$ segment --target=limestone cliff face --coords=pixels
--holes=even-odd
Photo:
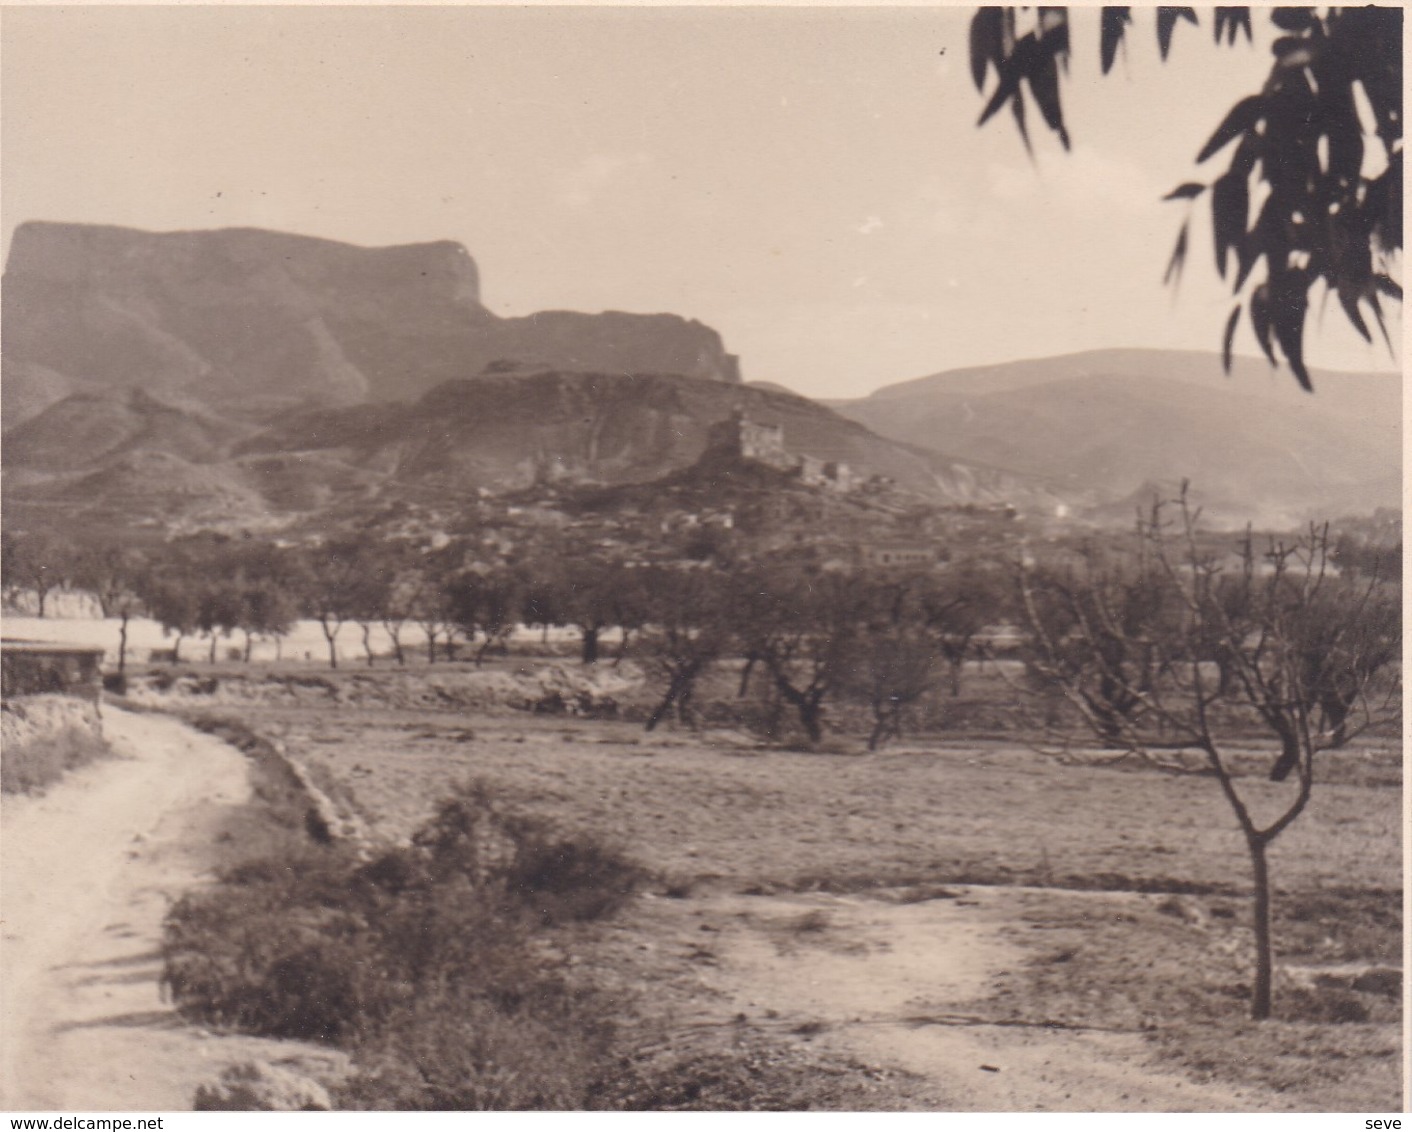
[[[719,333],[699,322],[670,314],[634,314],[612,311],[596,314],[567,311],[543,311],[523,317],[503,319],[483,330],[485,364],[504,359],[568,371],[616,374],[659,373],[740,383],[738,358],[725,352]]]
[[[465,249],[452,241],[374,249],[250,228],[158,234],[114,227],[35,222],[16,229],[4,278],[3,358],[6,369],[24,375],[4,407],[8,429],[74,391],[135,387],[256,416],[294,407],[324,407],[414,398],[446,380],[474,375],[498,359],[619,373],[649,370],[737,382],[738,369],[713,330],[673,315],[584,314],[552,311],[515,319],[499,319],[481,304],[477,267]]]

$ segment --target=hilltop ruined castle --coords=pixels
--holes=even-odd
[[[707,455],[755,462],[798,476],[803,483],[844,493],[854,490],[859,482],[847,463],[839,461],[826,461],[813,456],[791,452],[786,448],[782,426],[751,420],[738,408],[729,417],[712,425],[708,433]]]

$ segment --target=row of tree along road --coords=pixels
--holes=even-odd
[[[660,689],[645,725],[698,721],[694,698],[704,675],[730,662],[742,698],[753,689],[772,709],[761,730],[778,738],[788,718],[811,747],[824,740],[826,711],[834,703],[867,708],[869,749],[901,735],[912,708],[929,695],[959,693],[964,662],[985,656],[994,625],[1008,625],[1016,642],[1013,688],[1063,700],[1062,718],[1118,757],[1137,757],[1162,770],[1213,776],[1246,840],[1254,879],[1257,962],[1251,1013],[1268,1017],[1271,994],[1269,845],[1303,813],[1314,791],[1319,754],[1342,747],[1363,731],[1395,725],[1400,711],[1401,591],[1394,565],[1400,556],[1332,542],[1326,527],[1285,539],[1215,538],[1200,533],[1184,498],[1154,507],[1128,540],[1106,540],[1007,563],[968,560],[913,574],[799,568],[788,562],[632,562],[593,543],[569,544],[527,561],[479,561],[473,544],[453,541],[437,546],[335,538],[302,546],[203,535],[171,541],[154,552],[6,534],[5,585],[45,592],[63,583],[88,590],[124,628],[132,615],[149,614],[176,640],[203,634],[215,660],[218,640],[243,633],[247,658],[253,639],[285,635],[299,616],[318,621],[337,667],[336,639],[349,624],[361,630],[368,665],[374,664],[373,629],[383,628],[393,662],[406,663],[403,629],[419,626],[430,662],[466,649],[477,664],[504,647],[518,626],[578,628],[584,664],[599,661],[601,640],[615,630],[614,660],[634,656]],[[1285,785],[1253,806],[1230,759],[1231,744],[1270,743],[1269,779]]]

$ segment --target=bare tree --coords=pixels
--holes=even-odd
[[[305,602],[308,613],[319,622],[328,646],[330,668],[338,668],[336,639],[343,624],[365,613],[369,605],[368,591],[376,582],[376,572],[370,572],[366,541],[354,537],[324,543],[312,549],[309,556]]]
[[[741,686],[745,688],[751,669],[757,664],[763,665],[774,693],[795,710],[800,725],[812,746],[822,742],[825,703],[844,686],[851,665],[857,660],[868,599],[863,581],[853,575],[824,573],[808,576],[768,570],[757,577],[745,579],[745,592],[732,602],[731,617],[748,662]]]
[[[725,588],[720,578],[705,569],[653,569],[643,580],[646,599],[644,614],[647,625],[638,638],[635,654],[643,658],[648,669],[666,682],[663,697],[650,714],[644,729],[651,731],[674,712],[678,721],[689,726],[695,722],[692,700],[697,681],[728,649],[731,637],[725,613]]]
[[[1177,598],[1139,546],[1137,556],[1126,556],[1086,545],[1073,560],[1030,569],[1024,575],[1024,618],[1029,629],[1029,644],[1024,657],[1029,675],[1042,686],[1062,689],[1094,734],[1108,747],[1127,747],[1131,729],[1142,726],[1151,716],[1150,695],[1173,664],[1172,634],[1162,621],[1172,613]],[[1210,652],[1219,657],[1220,649],[1213,643]]]
[[[180,663],[180,649],[183,638],[196,631],[198,597],[193,580],[183,568],[171,566],[170,561],[151,571],[140,582],[140,595],[151,616],[162,626],[164,636],[175,636],[171,653],[173,663]]]
[[[976,655],[975,641],[985,627],[1003,618],[1007,610],[1006,585],[1002,574],[991,564],[968,560],[956,564],[942,574],[923,576],[913,580],[908,587],[916,591],[917,617],[947,665],[950,695],[960,696],[964,662]]]
[[[1036,674],[1063,693],[1091,732],[1170,771],[1214,776],[1245,840],[1252,873],[1255,970],[1250,1011],[1256,1021],[1271,1014],[1273,970],[1268,847],[1303,814],[1314,789],[1317,757],[1370,727],[1391,724],[1400,718],[1400,594],[1391,580],[1342,578],[1331,567],[1328,528],[1312,527],[1304,536],[1258,548],[1248,534],[1232,554],[1220,556],[1198,546],[1196,520],[1184,496],[1172,504],[1156,505],[1139,527],[1137,547],[1122,573],[1111,563],[1078,565],[1063,588],[1022,570],[1021,605]],[[1256,800],[1232,761],[1229,739],[1254,724],[1279,744],[1268,778],[1291,784]],[[1067,621],[1057,621],[1044,607],[1055,602],[1067,608]],[[1196,768],[1174,755],[1179,749],[1200,753]]]
[[[89,543],[80,547],[77,553],[74,571],[74,583],[94,594],[104,618],[116,617],[120,620],[118,662],[118,674],[125,673],[129,620],[142,609],[142,600],[138,593],[142,578],[149,566],[140,552],[109,541]]]
[[[448,581],[446,589],[448,612],[471,644],[480,633],[483,642],[473,658],[479,668],[490,649],[504,645],[515,629],[520,601],[515,579],[509,571],[485,567],[473,567],[460,572]]]
[[[858,661],[852,671],[851,690],[868,704],[874,721],[868,740],[868,751],[876,751],[887,739],[902,738],[904,719],[909,708],[936,687],[938,682],[938,656],[935,644],[925,633],[908,623],[870,627],[861,642]]]
[[[27,589],[35,594],[37,617],[46,617],[48,595],[55,590],[62,590],[67,583],[74,564],[74,549],[64,539],[46,530],[20,533],[4,532],[0,544],[3,549],[3,563],[0,567],[12,598]]]

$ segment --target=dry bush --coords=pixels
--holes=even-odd
[[[743,1038],[723,1048],[681,1052],[656,1051],[630,1055],[608,1073],[593,1100],[592,1108],[633,1111],[860,1111],[934,1107],[934,1102],[914,1100],[905,1075],[757,1038]]]
[[[103,739],[98,710],[92,703],[69,696],[47,694],[7,700],[0,709],[0,742],[3,746],[3,758],[0,762],[0,792],[18,794],[41,790],[57,781],[67,772],[112,754]]]
[[[564,1110],[588,1108],[602,1062],[612,1042],[612,1031],[597,1020],[603,1014],[566,993],[540,993],[510,1010],[486,996],[448,992],[412,1004],[392,1018],[375,1039],[358,1050],[359,1069],[338,1091],[336,1099],[342,1108],[414,1111]]]
[[[51,785],[70,771],[111,754],[105,743],[86,729],[75,726],[66,729],[54,735],[6,746],[0,766],[0,792],[13,794],[34,792]]]
[[[355,1051],[361,1069],[347,1085],[343,1103],[357,1108],[583,1108],[608,1038],[592,996],[567,984],[536,938],[556,925],[605,917],[630,897],[645,873],[593,838],[567,835],[539,820],[503,811],[485,786],[469,786],[447,800],[410,843],[365,862],[340,846],[310,847],[300,855],[251,861],[226,872],[215,889],[186,896],[169,913],[164,936],[164,983],[181,1013],[204,1022],[272,1036],[320,1040]]]

